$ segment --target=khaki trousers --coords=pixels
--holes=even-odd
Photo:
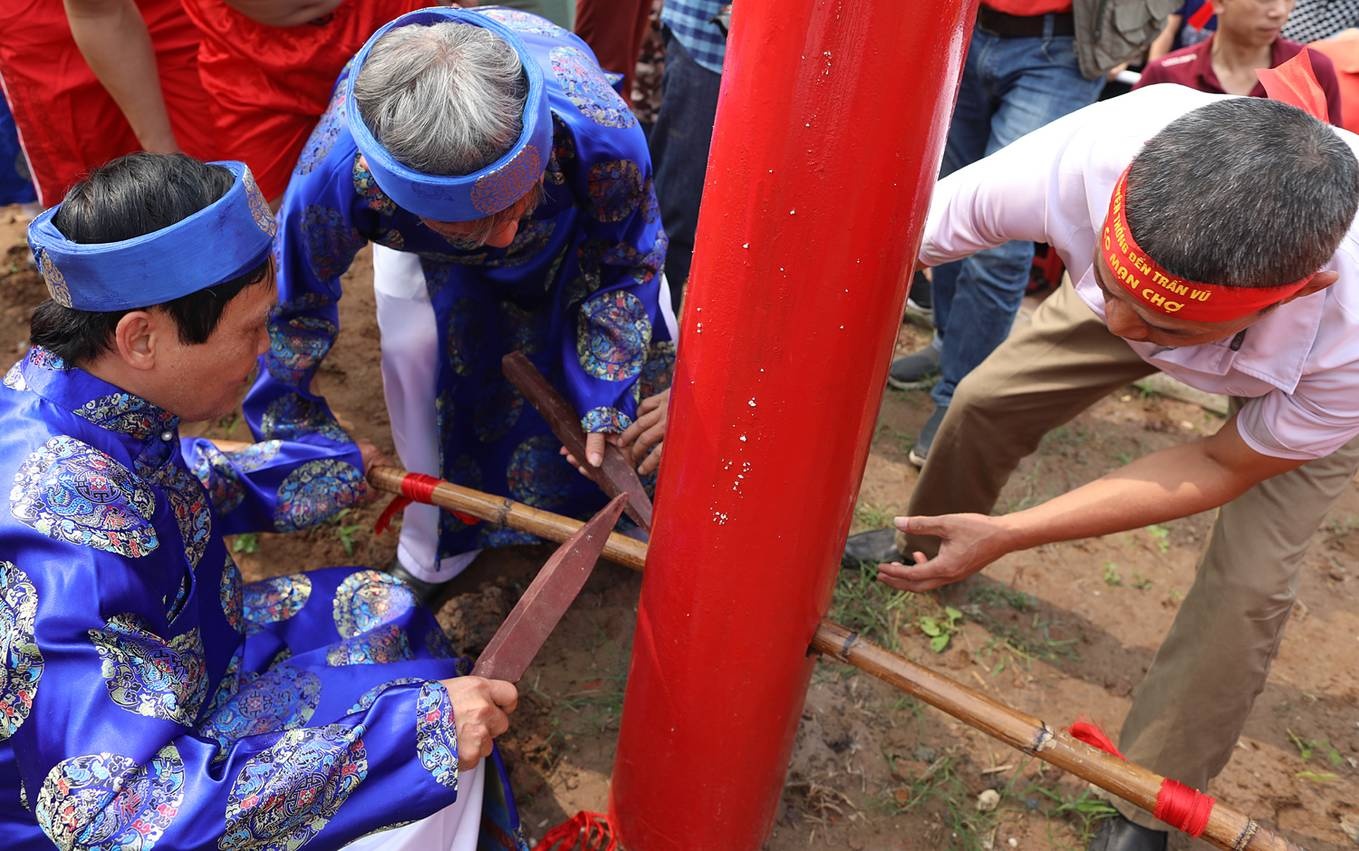
[[[1201,790],[1228,762],[1255,698],[1262,690],[1296,594],[1300,562],[1313,533],[1359,469],[1358,438],[1335,453],[1259,484],[1221,508],[1192,586],[1144,679],[1136,690],[1120,738],[1120,749],[1133,761]],[[990,512],[1012,471],[1050,429],[1068,421],[1108,393],[1154,371],[1119,338],[1111,334],[1067,283],[1038,308],[1031,320],[961,382],[937,434],[909,507],[909,514],[923,516],[962,512]],[[935,540],[898,541],[903,551],[934,552]],[[1149,827],[1165,827],[1148,815],[1128,807],[1124,814]]]

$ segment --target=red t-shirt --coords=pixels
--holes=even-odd
[[[337,75],[377,28],[408,11],[435,4],[430,0],[349,0],[315,22],[287,28],[267,27],[232,9],[225,0],[183,0],[183,8],[201,34],[196,66],[203,85],[214,101],[215,129],[230,159],[246,161],[266,199],[280,198],[309,135],[329,103]]]
[[[116,103],[88,66],[74,41],[62,3],[51,0],[5,0],[0,5],[0,75],[41,204],[48,206],[58,203],[69,188],[91,170],[116,157],[139,150],[139,142]],[[200,82],[197,60],[200,36],[176,0],[137,0],[137,8],[144,19],[151,39],[168,116],[177,141],[186,153],[204,160],[224,159],[219,137],[212,129],[212,101]]]
[[[1003,13],[1018,16],[1034,16],[1058,13],[1070,12],[1072,8],[1072,0],[984,0],[981,5]]]
[[[1175,83],[1206,92],[1225,93],[1221,83],[1212,67],[1211,54],[1214,35],[1203,42],[1172,52],[1149,64],[1142,74],[1134,89],[1157,83]],[[1343,126],[1339,83],[1331,60],[1316,50],[1309,49],[1310,59],[1316,77],[1326,96],[1329,120],[1335,126]],[[1272,44],[1271,67],[1276,67],[1297,55],[1305,46],[1299,43],[1280,38]],[[1257,82],[1249,94],[1255,97],[1267,97],[1264,87]]]

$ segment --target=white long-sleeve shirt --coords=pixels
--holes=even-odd
[[[933,267],[1012,240],[1046,242],[1058,251],[1082,299],[1103,321],[1104,299],[1094,279],[1095,248],[1116,180],[1146,141],[1179,116],[1224,97],[1169,84],[1148,87],[1074,112],[940,181],[933,195],[919,260]],[[1148,363],[1191,386],[1205,391],[1247,398],[1236,425],[1245,443],[1260,454],[1289,459],[1323,458],[1359,435],[1359,225],[1353,224],[1325,269],[1339,271],[1339,282],[1323,291],[1279,306],[1250,327],[1239,350],[1232,351],[1229,340],[1175,349],[1129,340],[1127,344]],[[1337,128],[1336,132],[1359,156],[1359,137]]]

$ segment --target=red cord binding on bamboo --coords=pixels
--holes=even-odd
[[[613,828],[605,814],[582,811],[571,819],[551,829],[535,847],[533,851],[616,851],[620,848]]]
[[[1157,797],[1153,815],[1158,819],[1193,837],[1200,837],[1206,828],[1216,799],[1173,779],[1163,778]],[[1126,761],[1126,757],[1119,751],[1112,741],[1097,725],[1082,719],[1072,724],[1068,729],[1069,734],[1075,739]]]
[[[1158,792],[1156,806],[1153,814],[1159,819],[1178,828],[1193,837],[1199,837],[1206,828],[1216,799],[1169,778],[1165,778]]]
[[[432,498],[436,486],[441,484],[441,480],[435,477],[418,473],[407,473],[403,478],[401,484],[401,494],[393,498],[380,515],[374,526],[375,533],[380,535],[384,533],[397,513],[413,502],[424,504],[432,504]],[[451,511],[457,518],[468,525],[473,525],[480,522],[479,518],[457,511]]]

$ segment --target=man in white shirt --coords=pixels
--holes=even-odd
[[[881,565],[880,578],[900,590],[923,591],[965,578],[1007,553],[1045,543],[1099,536],[1222,507],[1194,583],[1133,701],[1119,744],[1128,758],[1200,790],[1224,767],[1265,678],[1294,598],[1301,558],[1312,533],[1359,468],[1359,232],[1353,221],[1359,198],[1359,139],[1277,101],[1217,96],[1163,84],[1075,112],[938,183],[919,261],[931,267],[1013,239],[1047,242],[1058,250],[1073,279],[959,386],[904,517],[897,518],[898,548],[917,563]],[[1156,452],[1043,504],[1004,516],[987,516],[1011,472],[1047,432],[1122,385],[1159,369],[1201,390],[1233,396],[1233,413],[1217,434]],[[1165,848],[1164,826],[1128,808],[1125,819],[1110,819],[1090,847],[1110,850]]]

